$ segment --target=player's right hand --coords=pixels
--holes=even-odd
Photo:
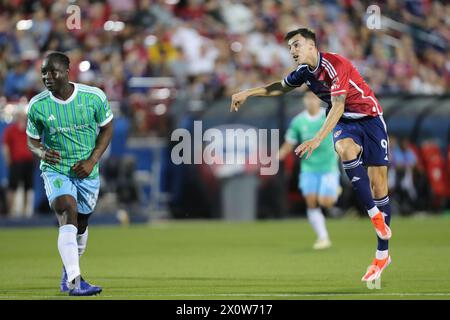
[[[237,112],[240,107],[246,100],[248,96],[246,92],[244,91],[237,93],[232,95],[232,100],[230,110],[230,112],[235,111]]]
[[[60,153],[54,150],[50,149],[46,149],[43,154],[43,155],[42,159],[46,162],[50,164],[58,164],[61,160],[61,158]]]

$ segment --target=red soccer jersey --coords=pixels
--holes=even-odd
[[[4,130],[3,143],[8,146],[10,153],[11,160],[14,162],[29,161],[33,159],[33,155],[29,150],[27,146],[27,141],[26,128],[21,129],[17,123],[13,123]]]
[[[309,66],[301,64],[298,68],[283,79],[283,85],[294,87],[298,87],[305,83],[317,96],[328,104],[331,109],[331,96],[343,94],[346,94],[345,107],[344,113],[342,117],[355,119],[370,116],[374,117],[382,114],[382,109],[372,90],[364,80],[358,71],[349,60],[335,53],[319,52],[318,65],[314,70],[310,70]]]

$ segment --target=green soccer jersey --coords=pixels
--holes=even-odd
[[[31,138],[38,139],[42,138],[44,146],[59,152],[61,156],[60,163],[53,165],[41,160],[40,167],[42,171],[54,171],[72,177],[77,177],[71,168],[76,162],[89,158],[95,146],[98,133],[98,127],[102,127],[111,121],[113,117],[108,101],[103,91],[97,88],[77,83],[72,83],[75,87],[72,95],[65,102],[53,96],[47,89],[30,99],[28,111],[27,133]],[[96,164],[92,172],[88,178],[92,179],[98,177],[98,164]]]
[[[285,136],[285,140],[292,145],[296,146],[307,140],[312,139],[320,129],[326,118],[325,112],[322,108],[320,112],[317,116],[311,116],[306,110],[295,117],[291,122]],[[330,172],[338,172],[337,156],[334,149],[331,132],[322,142],[317,149],[314,150],[312,154],[308,159],[302,157],[301,168],[301,172],[327,173]]]

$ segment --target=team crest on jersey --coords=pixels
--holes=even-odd
[[[342,130],[339,130],[334,133],[334,138],[336,138],[340,136],[342,132]]]
[[[57,178],[53,183],[54,187],[57,187],[55,188],[60,189],[62,187],[63,183],[61,179]]]

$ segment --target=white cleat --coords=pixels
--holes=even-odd
[[[388,258],[382,259],[374,259],[372,263],[368,268],[366,272],[366,273],[361,280],[367,282],[373,281],[376,280],[381,277],[381,275],[385,268],[391,264],[392,260],[390,256],[386,257]]]
[[[325,249],[330,248],[332,244],[330,240],[328,239],[319,239],[314,243],[313,248],[313,249],[317,250],[321,250]]]

